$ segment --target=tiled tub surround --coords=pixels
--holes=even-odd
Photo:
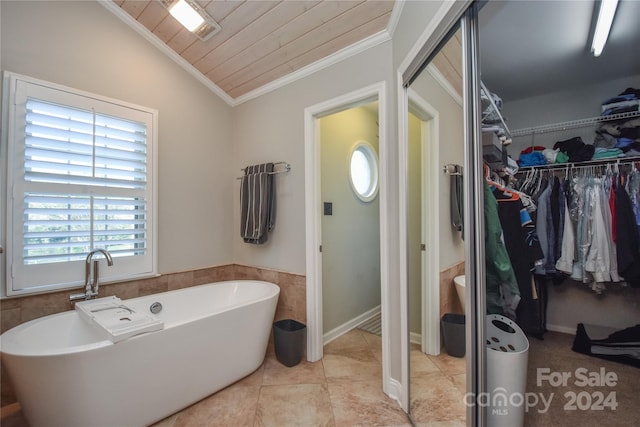
[[[462,305],[456,292],[453,280],[455,276],[463,275],[465,272],[465,262],[463,261],[445,269],[440,272],[440,317],[446,313],[454,313],[463,314]]]
[[[306,283],[305,276],[233,264],[223,266],[179,273],[167,274],[152,278],[104,285],[100,289],[100,297],[115,295],[122,299],[127,299],[214,282],[245,279],[269,281],[280,286],[280,296],[276,311],[275,320],[290,318],[306,323]],[[67,311],[73,308],[68,299],[73,290],[0,300],[0,327],[2,332],[33,319],[48,315]],[[15,397],[6,375],[0,373],[1,383],[1,407],[15,402]]]

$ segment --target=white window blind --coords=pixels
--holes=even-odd
[[[60,87],[47,86],[41,82],[23,81],[19,76],[15,78],[12,128],[10,141],[11,207],[7,227],[9,257],[11,264],[7,270],[9,295],[82,285],[84,278],[84,261],[88,252],[98,247],[108,250],[114,258],[114,267],[101,269],[101,279],[129,278],[153,274],[155,267],[153,244],[153,148],[155,113],[141,108]]]

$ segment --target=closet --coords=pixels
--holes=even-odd
[[[598,116],[507,131],[514,142],[508,146],[512,159],[528,159],[535,153],[543,164],[520,166],[515,174],[504,173],[510,165],[495,168],[523,202],[523,206],[533,218],[543,256],[538,260],[521,256],[515,257],[516,263],[526,262],[534,271],[533,278],[519,278],[522,301],[519,323],[528,334],[542,338],[546,329],[573,334],[579,323],[601,324],[616,328],[631,326],[640,320],[637,309],[639,275],[638,231],[640,226],[640,154],[635,148],[640,141],[633,132],[640,132],[640,110],[604,116]],[[509,242],[511,232],[505,229],[505,242]],[[631,136],[614,138],[607,132]],[[551,162],[560,156],[566,156],[561,163]]]
[[[640,89],[640,73],[627,62],[638,61],[630,58],[616,62],[622,69],[616,74],[606,64],[620,52],[613,47],[600,58],[585,57],[586,64],[569,55],[559,55],[560,49],[568,49],[568,39],[577,39],[561,24],[562,16],[591,16],[593,5],[538,2],[498,2],[488,4],[480,13],[481,78],[484,92],[489,90],[497,96],[490,98],[499,109],[509,143],[501,146],[511,159],[506,163],[502,154],[501,164],[489,163],[504,185],[524,195],[524,206],[530,199],[534,202],[529,211],[538,232],[544,234],[540,241],[544,255],[540,261],[527,261],[534,270],[534,282],[525,285],[519,279],[520,289],[527,288],[523,298],[534,297],[535,303],[528,304],[520,324],[526,332],[543,337],[545,330],[574,334],[579,323],[597,324],[614,328],[624,328],[640,322],[640,290],[632,288],[634,273],[627,270],[624,278],[617,267],[617,238],[613,233],[616,217],[600,215],[615,207],[616,189],[625,188],[635,215],[639,214],[636,189],[640,166],[640,152],[634,144],[640,145],[640,110],[635,97],[617,98],[631,88]],[[573,254],[593,271],[583,270],[584,265],[570,262],[572,271],[559,271],[556,266],[563,253],[565,204],[584,253]],[[597,203],[595,222],[577,224],[582,212],[577,209],[587,196],[589,206]],[[550,213],[548,221],[537,218],[539,197],[545,190],[542,206],[545,218]],[[519,33],[505,37],[504,25],[508,22],[519,28]],[[544,17],[549,34],[542,35],[535,23]],[[624,226],[623,238],[637,232],[632,224]],[[594,266],[593,261],[598,251],[607,261]],[[511,160],[519,162],[517,174],[510,174]],[[590,21],[586,20],[584,33],[585,45]],[[623,26],[626,21],[623,15],[616,23]],[[585,73],[576,73],[575,65],[581,66]],[[609,234],[602,234],[602,226],[608,226]],[[558,40],[555,44],[543,43],[551,38]],[[562,268],[569,270],[565,259]],[[620,106],[632,108],[611,110]],[[494,146],[500,146],[492,136]],[[552,163],[557,159],[564,163]]]
[[[512,318],[529,338],[526,392],[557,396],[545,412],[528,410],[523,425],[589,425],[627,425],[638,416],[636,383],[640,361],[631,345],[639,340],[640,310],[640,57],[626,55],[640,39],[640,29],[631,16],[640,16],[640,3],[622,0],[619,5],[608,44],[600,57],[591,56],[589,41],[595,2],[488,2],[479,12],[480,77],[482,81],[482,118],[497,116],[483,123],[483,156],[489,169],[484,178],[489,192],[484,199],[486,212],[495,205],[505,247],[512,265],[512,277],[503,271],[497,282],[503,286],[515,280],[519,294],[514,297],[502,288],[502,314]],[[620,381],[617,387],[581,387],[584,394],[617,392],[616,409],[606,408],[599,412],[590,406],[573,412],[566,397],[575,392],[574,380],[552,386],[540,380],[540,372],[567,372],[574,378],[577,367],[593,371],[596,367],[617,374]],[[491,269],[495,263],[486,237],[493,231],[485,217],[486,300],[489,313],[493,302]],[[519,298],[515,308],[508,303]],[[497,374],[487,367],[487,376]],[[490,130],[495,125],[502,129]]]

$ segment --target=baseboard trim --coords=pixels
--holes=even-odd
[[[575,327],[571,327],[558,325],[547,324],[546,327],[548,331],[557,332],[573,335],[577,334],[576,333],[576,329]]]
[[[387,386],[385,392],[389,397],[397,401],[402,408],[402,401],[403,403],[402,394],[403,389],[401,383],[396,380],[392,378],[389,378],[386,384]]]
[[[351,330],[356,328],[367,321],[381,313],[381,305],[380,305],[368,311],[343,324],[324,334],[323,335],[323,344],[325,345]]]
[[[414,332],[410,332],[410,343],[414,344],[421,345],[422,341],[422,337],[421,334]]]

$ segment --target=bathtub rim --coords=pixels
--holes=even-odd
[[[43,357],[62,356],[94,350],[118,344],[102,337],[99,331],[95,330],[97,340],[90,343],[70,346],[50,351],[28,352],[21,348],[16,351],[12,351],[10,342],[9,351],[5,350],[4,342],[8,336],[15,335],[34,325],[59,316],[73,316],[82,317],[73,309],[36,318],[11,328],[0,335],[0,355],[10,357]],[[138,302],[147,299],[151,300],[160,295],[167,295],[194,292],[199,288],[244,283],[244,284],[255,283],[268,286],[272,290],[266,295],[245,301],[241,304],[232,304],[201,318],[175,323],[158,331],[136,335],[122,341],[122,343],[132,340],[136,340],[148,335],[177,327],[193,321],[204,319],[212,315],[223,313],[249,303],[258,303],[279,296],[280,288],[277,284],[263,280],[243,279],[235,279],[208,283],[152,294],[130,298],[122,301]],[[81,317],[80,321],[86,322]]]

